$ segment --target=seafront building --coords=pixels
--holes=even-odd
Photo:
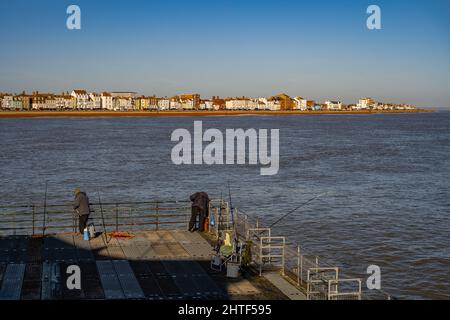
[[[108,92],[103,92],[101,95],[101,105],[102,109],[110,111],[113,111],[114,109],[114,104],[112,95]]]
[[[93,105],[93,101],[90,100],[90,97],[86,90],[73,90],[71,94],[71,95],[76,101],[76,109],[79,110],[87,110],[92,109]]]
[[[101,95],[97,93],[90,93],[89,95],[91,103],[92,109],[97,110],[103,109],[102,108],[101,99]]]
[[[327,100],[329,101],[325,101],[326,110],[333,111],[339,111],[343,109],[343,105],[342,102],[338,101],[331,101]]]
[[[20,94],[0,93],[0,106],[2,110],[26,111],[33,110],[46,110],[50,111],[65,110],[94,110],[117,111],[178,111],[182,110],[189,111],[205,110],[214,111],[223,110],[236,111],[240,110],[257,111],[300,111],[304,112],[313,111],[372,111],[395,110],[413,110],[417,108],[413,105],[378,102],[372,98],[367,97],[359,99],[358,103],[346,105],[339,101],[328,100],[322,103],[299,96],[292,98],[288,95],[283,93],[270,97],[235,97],[221,98],[215,95],[210,99],[202,99],[200,94],[195,93],[183,94],[170,97],[145,96],[131,91],[109,92],[96,93],[81,89],[76,89],[70,92],[60,94],[33,92],[27,95],[24,91]]]

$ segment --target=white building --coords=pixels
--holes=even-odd
[[[115,110],[126,111],[132,111],[133,109],[133,99],[129,97],[114,97],[114,108]]]
[[[64,95],[56,95],[55,97],[56,107],[57,109],[62,110],[70,110],[75,108],[75,100],[72,96]]]
[[[214,106],[213,105],[213,101],[211,100],[202,100],[199,107],[200,110],[213,110]]]
[[[376,101],[371,98],[361,98],[363,99],[359,99],[359,103],[357,105],[357,109],[360,110],[364,110],[371,109],[377,106],[378,104]]]
[[[159,98],[158,101],[157,105],[159,110],[170,110],[170,108],[171,102],[169,98]]]
[[[105,110],[110,110],[110,111],[114,110],[114,103],[113,98],[111,94],[107,92],[103,92],[101,95],[101,108]]]
[[[305,111],[314,109],[315,101],[311,100],[304,99],[303,97],[296,97],[294,98],[295,108],[296,110]]]
[[[276,99],[267,99],[266,102],[266,110],[274,111],[278,111],[281,110],[281,104],[280,100]]]
[[[170,109],[181,110],[192,110],[200,108],[201,101],[200,99],[200,95],[196,94],[183,94],[181,95],[175,96],[170,99]]]
[[[335,111],[342,110],[342,102],[338,101],[325,101],[325,103],[327,110],[331,110]]]
[[[49,110],[57,110],[59,109],[58,105],[58,101],[56,97],[53,95],[48,95],[45,101],[44,109]]]
[[[172,110],[182,110],[183,108],[183,103],[177,98],[179,97],[172,97],[170,100],[170,105],[169,109]]]
[[[214,105],[212,100],[206,100],[205,103],[205,109],[208,110],[212,110],[214,109]]]
[[[156,96],[153,96],[149,97],[149,104],[148,109],[151,110],[158,110],[158,98]]]
[[[92,109],[97,110],[101,109],[102,107],[102,100],[101,95],[100,95],[96,93],[91,93],[89,94],[91,105],[92,103]]]
[[[225,106],[227,110],[254,110],[258,109],[258,101],[253,99],[243,97],[241,98],[236,98],[228,100],[225,102]]]
[[[76,100],[76,108],[80,110],[91,109],[93,105],[90,101],[90,99],[89,94],[85,91],[87,90],[73,90],[71,94],[71,96],[75,98]]]
[[[13,96],[11,95],[4,95],[1,103],[1,107],[4,109],[12,109],[13,103]]]

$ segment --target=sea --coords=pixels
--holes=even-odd
[[[450,299],[450,112],[440,111],[431,113],[343,115],[258,115],[227,117],[156,117],[0,119],[0,205],[21,205],[43,202],[47,180],[49,203],[71,202],[74,187],[79,186],[89,194],[102,193],[103,201],[187,200],[194,191],[207,191],[211,198],[232,197],[233,205],[247,214],[270,224],[303,203],[320,196],[286,217],[276,225],[276,233],[288,237],[290,244],[297,245],[353,275],[367,278],[368,265],[380,266],[382,289],[399,299]],[[215,128],[224,133],[226,129],[279,129],[279,170],[276,175],[266,176],[260,174],[260,165],[174,164],[171,155],[176,142],[170,140],[175,129],[185,129],[193,133],[194,121],[201,121],[204,129]]]

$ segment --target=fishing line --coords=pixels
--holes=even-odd
[[[107,233],[105,223],[103,211],[102,204],[100,196],[100,192],[98,190],[98,197],[101,213],[102,222],[105,236],[106,244],[110,243],[109,242],[108,238],[107,237]]]
[[[44,237],[46,228],[46,223],[47,205],[47,201],[48,183],[48,179],[45,183],[45,188],[44,205],[43,221],[42,236],[43,237]]]

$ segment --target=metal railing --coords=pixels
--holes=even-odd
[[[362,291],[362,278],[348,276],[344,273],[336,266],[303,249],[300,245],[294,246],[288,244],[285,237],[279,236],[275,236],[272,228],[265,227],[260,221],[245,214],[240,213],[238,209],[234,209],[235,231],[238,238],[243,242],[251,241],[252,245],[252,263],[256,267],[260,274],[266,269],[279,271],[282,276],[306,295],[308,299],[341,300],[350,299],[354,300],[369,299],[387,300],[391,298],[388,294],[380,290]]]
[[[274,236],[272,228],[265,227],[259,220],[242,213],[237,209],[233,209],[233,218],[228,203],[222,200],[211,200],[210,205],[210,225],[209,232],[217,237],[219,233],[228,232],[233,233],[240,242],[246,244],[250,243],[252,255],[251,264],[258,270],[260,275],[266,270],[279,271],[282,276],[306,295],[308,299],[327,299],[331,300],[352,299],[390,299],[389,295],[382,291],[374,290],[363,292],[361,278],[345,277],[339,268],[308,252],[299,246],[288,245],[285,236]],[[156,200],[144,202],[91,203],[92,213],[89,220],[99,229],[103,231],[103,221],[106,232],[117,231],[127,231],[173,229],[187,229],[191,213],[191,201],[160,201]],[[44,235],[65,232],[76,232],[78,224],[71,203],[63,204],[36,204],[20,206],[0,206],[0,236],[15,235],[27,235],[31,236]]]
[[[147,230],[152,229],[156,230],[169,228],[176,229],[181,227],[187,228],[191,211],[190,202],[182,201],[151,201],[147,202],[125,202],[103,203],[91,203],[90,205],[92,212],[89,219],[89,223],[93,223],[97,228],[102,229],[103,225],[107,231],[134,230]],[[63,204],[47,204],[49,205],[36,204],[24,206],[0,206],[0,235],[28,235],[32,236],[41,235],[45,235],[49,233],[76,232],[78,227],[77,215],[74,212],[70,203]]]

